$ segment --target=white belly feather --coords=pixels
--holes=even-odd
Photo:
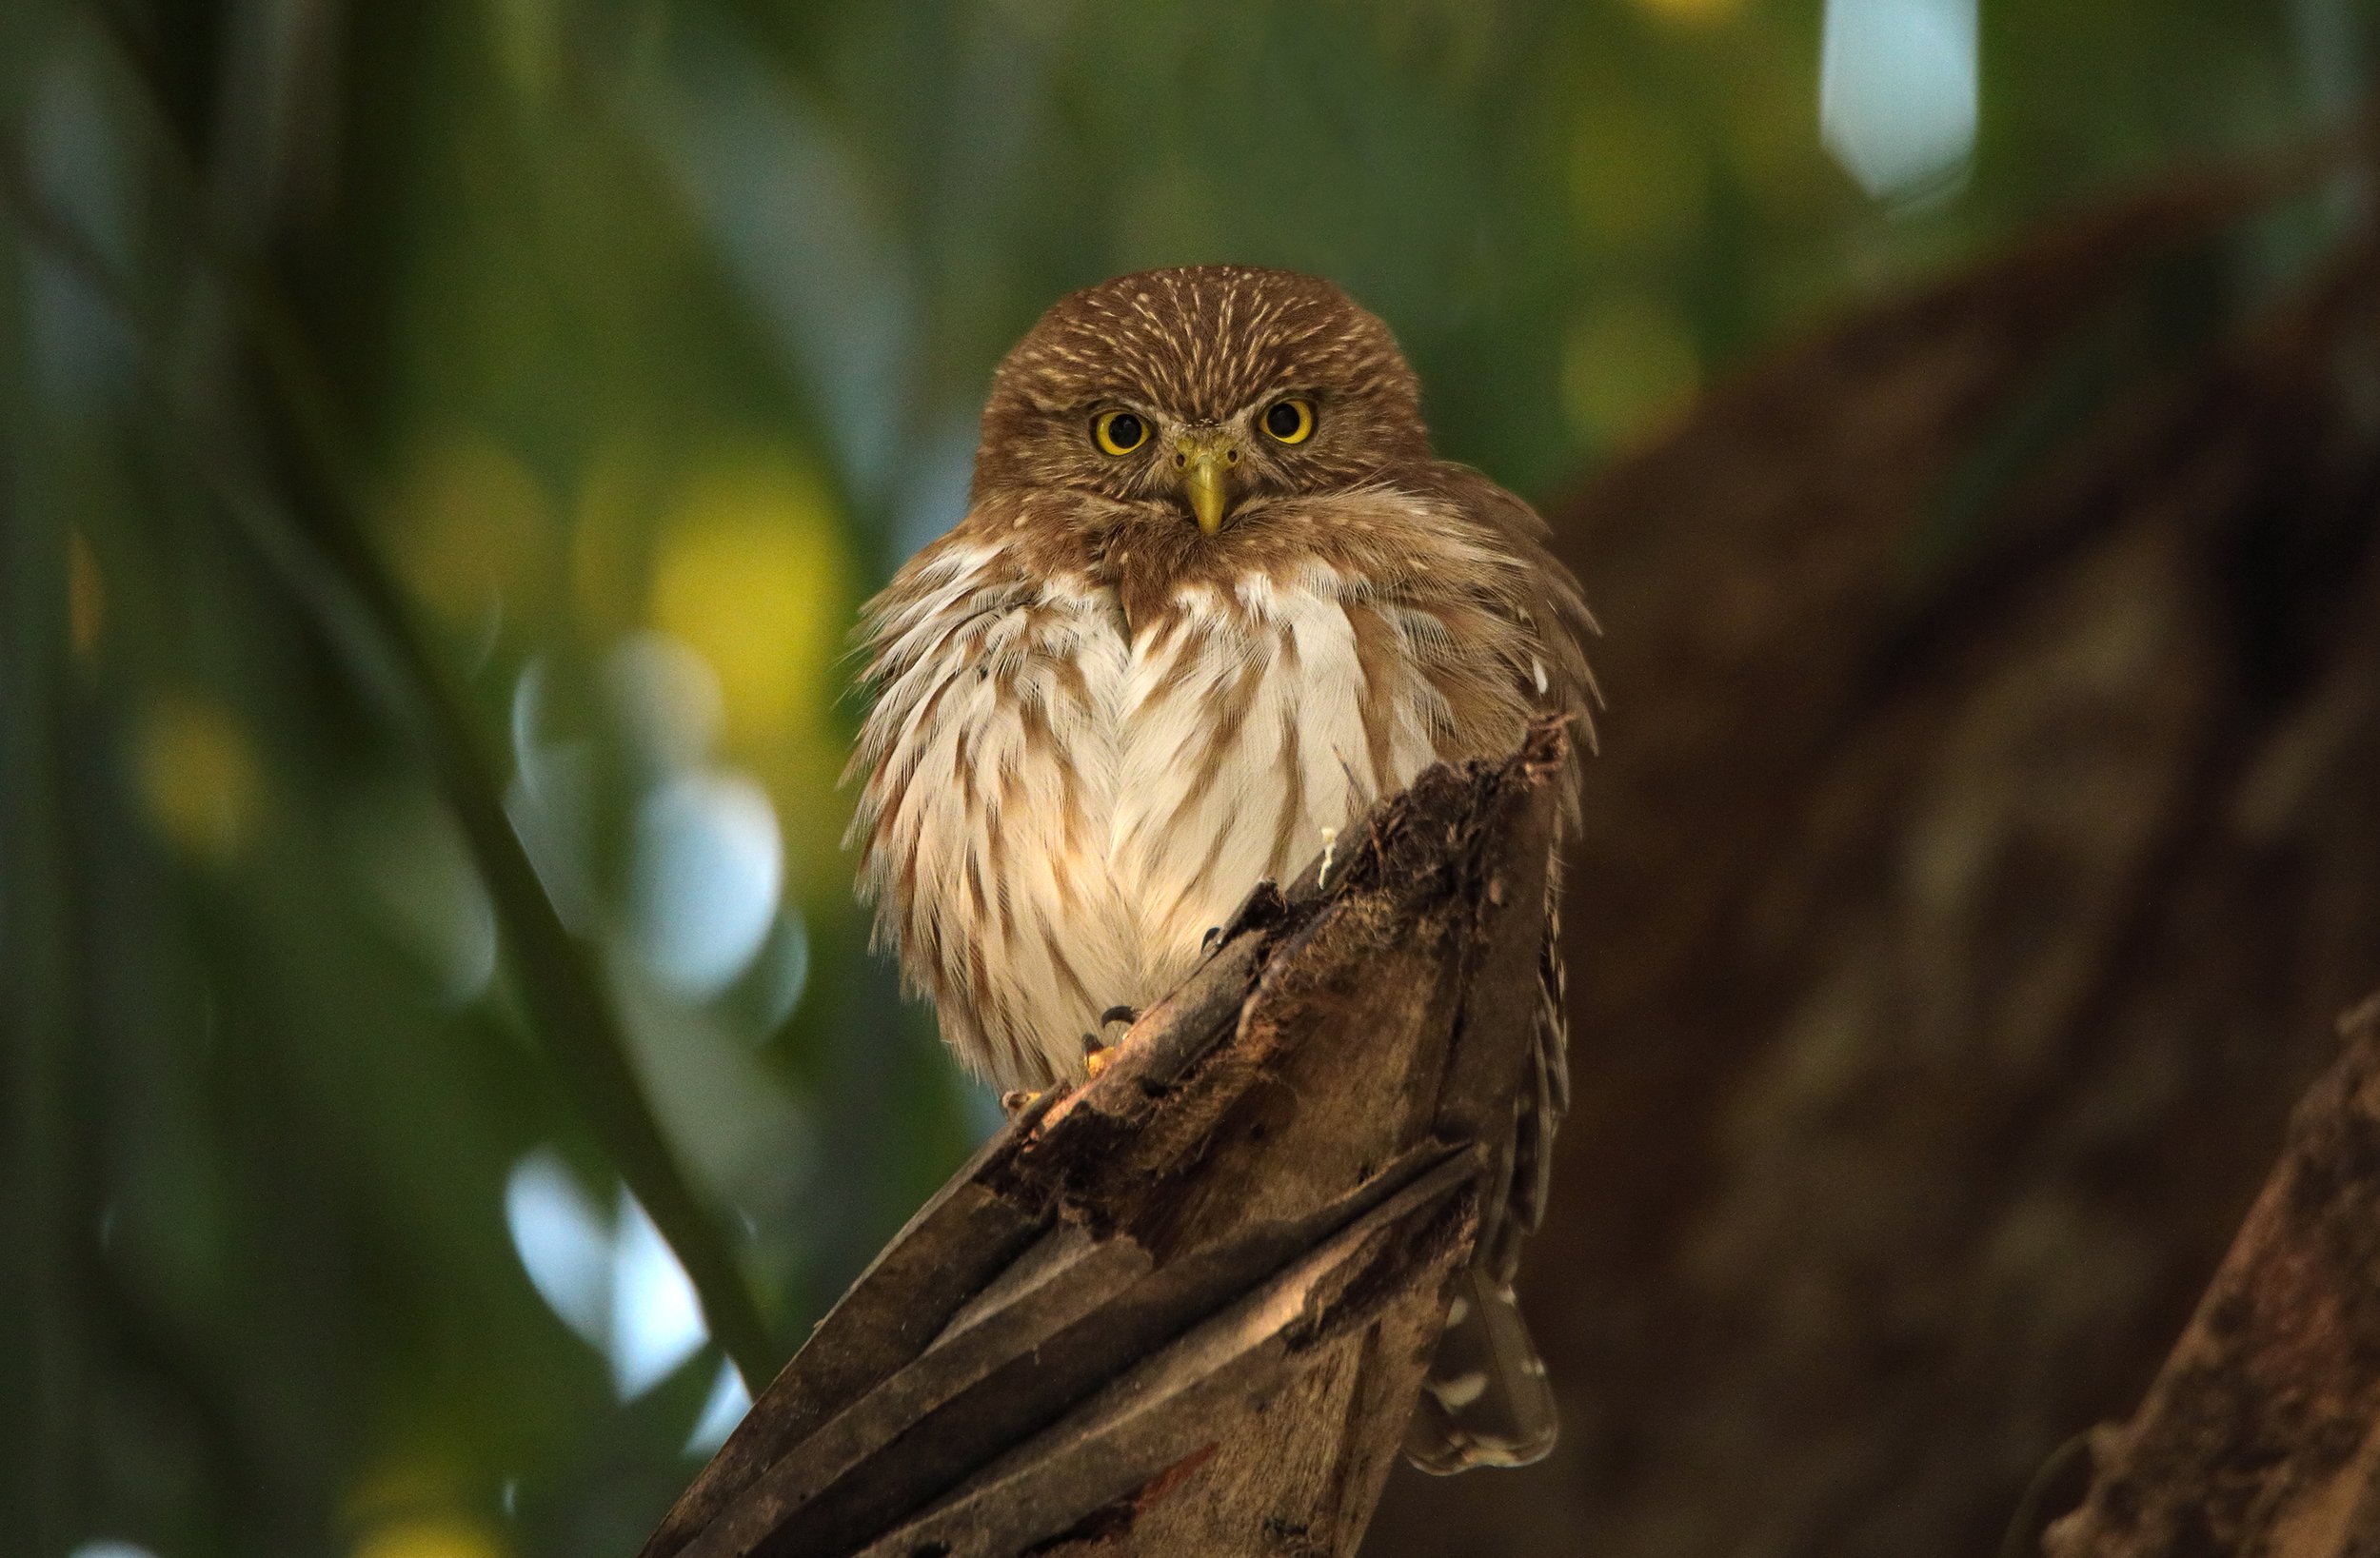
[[[1179,596],[1180,615],[1135,637],[1121,708],[1117,790],[1111,799],[1109,872],[1137,922],[1139,961],[1128,998],[1135,1006],[1163,994],[1195,961],[1208,929],[1220,925],[1259,879],[1291,876],[1319,851],[1325,839],[1378,794],[1403,787],[1429,760],[1429,744],[1417,720],[1407,718],[1392,747],[1391,773],[1375,775],[1361,710],[1366,680],[1335,574],[1318,564],[1285,589],[1260,574],[1244,577],[1230,602],[1196,585]],[[1399,689],[1384,689],[1397,707],[1412,704]]]
[[[1374,670],[1400,684],[1368,690],[1353,608],[1383,634],[1413,631],[1394,608],[1351,602],[1334,571],[1314,563],[1286,583],[1252,573],[1227,598],[1210,585],[1185,585],[1165,618],[1125,636],[1115,595],[1080,577],[1058,579],[909,648],[884,694],[914,761],[889,785],[881,769],[868,799],[888,809],[865,876],[901,901],[904,963],[942,1006],[945,1035],[967,1060],[1002,1085],[1031,1085],[1081,1072],[1083,1036],[1111,1006],[1144,1006],[1179,981],[1199,959],[1203,940],[1262,878],[1293,876],[1375,796],[1403,788],[1430,760],[1443,702],[1402,656],[1374,655]],[[964,596],[984,556],[949,556],[942,604]],[[1366,730],[1366,693],[1389,712],[1380,730]]]
[[[1020,981],[1018,1017],[1060,1075],[1080,1069],[1082,1036],[1112,1005],[1144,1006],[1177,983],[1199,959],[1207,931],[1221,924],[1259,880],[1291,876],[1376,795],[1403,787],[1431,759],[1418,719],[1400,720],[1388,775],[1375,775],[1360,709],[1365,679],[1335,577],[1319,567],[1286,590],[1260,575],[1245,578],[1230,602],[1204,586],[1182,591],[1179,615],[1135,634],[1127,656],[1096,658],[1087,668],[1086,720],[1057,730],[1060,751],[1081,778],[1090,837],[1104,848],[1080,863],[1092,890],[1062,893],[1026,858],[1007,854],[1008,887],[1052,922],[1064,943],[1082,949],[1088,1002],[1062,977]],[[1105,616],[1112,603],[1083,602]]]

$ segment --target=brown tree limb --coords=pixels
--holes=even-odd
[[[2342,1022],[2347,1050],[2297,1107],[2282,1155],[2186,1330],[2132,1421],[2092,1432],[2093,1480],[2081,1507],[2051,1527],[2040,1548],[2051,1558],[2191,1558],[2203,1554],[2255,1554],[2262,1558],[2348,1558],[2380,1551],[2380,996]]]
[[[1260,887],[1187,982],[1142,1016],[1095,1083],[1041,1098],[960,1172],[865,1272],[662,1523],[643,1558],[809,1558],[851,1552],[903,1558],[1059,1552],[1352,1553],[1377,1501],[1476,1230],[1485,1144],[1508,1119],[1532,1040],[1545,878],[1566,736],[1547,722],[1502,764],[1436,769],[1367,818],[1284,893]]]

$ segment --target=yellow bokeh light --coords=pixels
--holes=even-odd
[[[467,1512],[466,1480],[438,1458],[399,1457],[381,1464],[363,1476],[345,1502],[344,1517],[350,1528],[361,1532],[352,1550],[352,1558],[506,1558],[507,1548],[499,1532],[486,1520]]]
[[[262,782],[249,741],[228,712],[216,702],[187,697],[162,699],[149,708],[137,730],[134,748],[136,788],[152,820],[169,842],[188,855],[220,862],[236,853],[250,833],[262,799]]]
[[[664,523],[654,564],[648,622],[700,653],[720,680],[724,733],[729,746],[747,753],[822,731],[838,688],[834,674],[854,607],[853,574],[839,513],[823,483],[807,469],[781,458],[738,456],[703,469],[686,483]]]
[[[473,622],[509,597],[535,593],[543,583],[555,531],[545,491],[519,457],[494,439],[465,432],[433,440],[416,453],[401,484],[393,515],[390,543],[396,567],[418,600],[449,621]]]
[[[1689,403],[1699,385],[1700,362],[1687,320],[1673,306],[1653,295],[1624,294],[1605,301],[1579,321],[1566,340],[1563,364],[1563,402],[1574,425],[1592,442],[1604,446],[1636,443],[1668,422]]]
[[[440,1514],[407,1517],[383,1524],[367,1532],[353,1549],[353,1558],[505,1558],[506,1547],[486,1526],[462,1516]]]

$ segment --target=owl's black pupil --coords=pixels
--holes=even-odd
[[[1108,425],[1110,441],[1120,447],[1131,447],[1137,445],[1142,438],[1142,424],[1137,416],[1124,412],[1112,418]]]
[[[1299,431],[1302,420],[1299,408],[1291,403],[1282,402],[1270,408],[1266,415],[1266,426],[1275,436],[1285,439],[1295,436]]]

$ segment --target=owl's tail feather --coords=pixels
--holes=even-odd
[[[1554,1395],[1510,1287],[1483,1268],[1473,1267],[1458,1279],[1446,1324],[1404,1439],[1406,1457],[1423,1471],[1448,1475],[1478,1466],[1520,1466],[1547,1455],[1557,1438],[1558,1416]]]

